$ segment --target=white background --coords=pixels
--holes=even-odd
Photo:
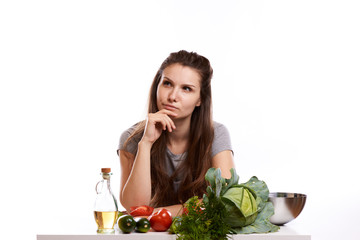
[[[308,195],[306,206],[300,216],[288,225],[301,233],[312,234],[312,239],[358,239],[360,210],[359,171],[355,166],[360,157],[360,96],[359,91],[360,69],[360,5],[358,1],[337,0],[283,1],[102,1],[18,1],[0,1],[0,151],[1,169],[0,226],[2,239],[35,239],[38,233],[68,233],[85,229],[97,230],[93,219],[94,189],[101,167],[111,167],[113,171],[112,185],[115,195],[119,194],[120,165],[116,152],[118,140],[122,131],[144,118],[149,87],[157,69],[170,52],[184,49],[197,52],[209,58],[214,68],[213,89],[214,120],[221,122],[229,129],[235,154],[236,168],[242,183],[255,174],[267,183],[271,191],[301,192]]]

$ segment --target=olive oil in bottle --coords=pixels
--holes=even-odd
[[[114,229],[114,225],[115,225],[118,213],[117,211],[112,211],[104,212],[94,211],[94,216],[99,229],[103,230],[104,231],[110,231],[110,232]]]
[[[97,232],[103,234],[110,234],[115,233],[114,226],[116,222],[118,214],[118,210],[117,201],[113,194],[111,190],[110,184],[111,168],[102,168],[101,170],[102,180],[97,183],[96,188],[97,197],[95,202],[94,213],[95,220],[98,227]]]

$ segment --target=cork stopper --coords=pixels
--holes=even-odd
[[[111,168],[101,168],[101,172],[104,173],[110,173],[111,172]]]

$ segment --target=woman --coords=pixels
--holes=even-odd
[[[123,133],[121,137],[118,151],[121,167],[120,202],[128,211],[131,206],[148,205],[155,207],[165,207],[175,216],[179,211],[183,203],[191,197],[196,195],[201,197],[206,190],[205,174],[210,167],[220,168],[223,176],[227,178],[231,177],[230,170],[234,165],[229,133],[224,126],[212,120],[211,80],[213,71],[208,59],[195,53],[182,50],[171,54],[162,64],[155,76],[150,91],[148,113],[147,119],[135,125]]]

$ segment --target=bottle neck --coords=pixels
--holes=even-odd
[[[102,176],[104,180],[106,180],[110,181],[110,178],[112,174],[110,173],[101,173]]]
[[[107,192],[111,194],[112,194],[111,190],[110,177],[111,173],[101,173],[103,179],[97,183],[97,184],[95,188],[97,194],[106,194]]]
[[[111,192],[110,178],[112,174],[113,173],[101,173],[102,177],[103,177],[104,187],[106,186]]]

